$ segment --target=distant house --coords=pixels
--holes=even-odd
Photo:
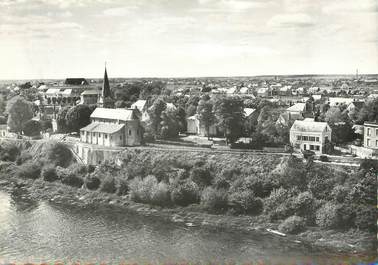
[[[149,116],[147,110],[148,110],[147,105],[147,100],[137,100],[136,102],[131,105],[131,109],[137,109],[138,111],[140,120],[143,121],[143,122],[148,120],[149,118]]]
[[[364,102],[356,101],[355,102],[351,102],[347,107],[347,111],[350,113],[352,112],[356,112],[360,111],[363,106],[364,106]]]
[[[140,145],[142,142],[142,137],[143,131],[138,117],[134,109],[123,109],[121,108],[117,109],[103,108],[97,107],[90,117],[92,123],[80,130],[80,136],[81,142],[98,145],[111,147],[122,146],[131,146]]]
[[[356,100],[352,98],[338,97],[330,97],[329,99],[329,103],[330,107],[334,107],[338,106],[343,105],[343,104],[348,106],[351,103],[355,101]]]
[[[302,115],[306,110],[306,103],[297,103],[292,106],[286,109],[286,113],[287,112],[293,115]]]
[[[262,87],[257,90],[257,95],[260,97],[268,97],[270,94],[270,89],[267,87]]]
[[[276,125],[283,126],[288,126],[293,122],[296,120],[303,120],[304,118],[304,116],[302,114],[296,113],[285,112],[281,114],[280,115],[276,122]]]
[[[292,86],[288,85],[281,87],[278,89],[278,95],[283,96],[291,95],[291,92]]]
[[[80,98],[80,104],[86,104],[88,105],[97,104],[98,99],[101,94],[101,90],[93,89],[91,90],[85,90],[85,91],[81,93]]]
[[[198,118],[198,116],[197,114],[187,118],[187,133],[189,134],[193,134],[201,136],[214,136],[218,134],[218,130],[215,124],[210,126],[209,129],[209,135],[205,127]]]
[[[310,150],[318,154],[325,153],[325,144],[331,141],[332,130],[329,125],[325,122],[316,122],[312,119],[306,119],[302,121],[296,120],[292,126],[290,130],[290,142],[295,150]]]

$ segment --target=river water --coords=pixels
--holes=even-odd
[[[22,196],[0,192],[0,262],[72,262],[76,261],[117,263],[122,262],[150,262],[154,263],[173,262],[242,262],[262,260],[266,262],[301,261],[305,262],[314,261],[324,264],[325,253],[313,250],[301,244],[284,242],[282,238],[250,232],[226,231],[218,229],[208,229],[197,227],[186,227],[181,224],[167,222],[157,218],[142,217],[131,213],[112,209],[81,209],[54,205],[44,201],[31,201]]]

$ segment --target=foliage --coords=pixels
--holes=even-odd
[[[206,131],[206,133],[209,138],[210,135],[210,131],[209,133],[210,127],[210,126],[214,125],[215,121],[215,116],[213,110],[213,103],[211,100],[207,100],[201,99],[199,102],[197,109],[198,117],[199,120],[201,125],[203,125]]]
[[[316,215],[316,224],[321,227],[326,229],[339,227],[342,223],[342,220],[339,213],[340,206],[330,202],[324,204],[321,208],[317,210]]]
[[[2,142],[0,146],[0,160],[3,161],[15,161],[19,155],[20,154],[20,150],[18,146],[11,142]]]
[[[42,155],[51,163],[56,166],[66,167],[71,164],[72,159],[72,155],[71,151],[66,144],[59,142],[48,142],[45,147],[44,145],[43,153]]]
[[[228,142],[232,143],[236,141],[241,135],[242,137],[242,132],[244,117],[243,102],[240,98],[236,97],[219,97],[214,104],[214,111],[218,122],[218,126],[222,128],[225,136]]]
[[[23,131],[26,136],[36,136],[40,134],[42,127],[40,122],[35,120],[30,120],[26,122],[25,123],[23,126]]]
[[[23,98],[19,96],[16,96],[7,102],[6,111],[8,114],[8,121],[7,123],[11,131],[19,133],[22,133],[22,130],[26,122],[33,118],[33,112],[32,103],[27,101]]]
[[[52,166],[45,166],[42,170],[41,175],[44,181],[52,182],[58,180],[58,174],[57,176],[56,168]]]
[[[231,207],[234,211],[235,212],[239,214],[259,214],[262,212],[263,208],[263,203],[261,199],[255,196],[253,191],[249,190],[241,190],[243,191],[238,191],[234,192],[229,195],[229,203]]]
[[[100,191],[108,193],[115,193],[117,189],[115,180],[113,176],[107,175],[109,176],[105,176],[104,180],[103,178],[100,185]]]
[[[201,197],[201,206],[202,204],[206,210],[218,212],[221,211],[221,212],[227,210],[228,206],[228,198],[226,190],[218,190],[211,187],[207,187],[207,188],[203,190]]]
[[[65,133],[69,131],[69,129],[66,122],[66,116],[68,112],[70,109],[70,107],[64,107],[60,109],[57,115],[56,120],[57,124],[57,128],[58,132]]]
[[[97,190],[99,187],[101,183],[100,179],[97,177],[89,175],[85,179],[85,187],[90,190]]]
[[[281,187],[281,188],[273,190],[269,197],[265,199],[264,204],[264,213],[272,220],[283,219],[293,214],[292,205],[292,201],[295,196],[296,196],[296,192],[293,190],[288,190]]]
[[[52,129],[52,124],[51,120],[42,120],[40,121],[41,125],[41,129],[44,133],[45,132],[50,129]]]
[[[87,105],[81,104],[82,105],[77,105],[68,110],[68,111],[66,115],[66,124],[69,131],[75,132],[79,132],[81,128],[85,127],[86,126],[90,123],[90,116],[94,110]]]
[[[153,135],[158,136],[156,135],[160,135],[161,126],[161,122],[163,121],[162,117],[162,113],[166,108],[166,103],[161,99],[159,98],[155,100],[153,104],[148,110],[149,118],[150,116],[149,123],[150,131],[151,131]]]
[[[20,178],[36,179],[39,178],[41,172],[41,168],[40,164],[32,162],[29,161],[29,162],[23,164],[17,167],[15,175]]]
[[[32,159],[32,156],[29,151],[25,150],[22,150],[19,156],[17,157],[16,162],[17,165],[20,165]]]
[[[200,167],[195,167],[191,170],[190,175],[190,177],[192,181],[193,181],[200,187],[205,187],[210,185],[212,181],[212,176],[209,169],[208,168]]]
[[[172,202],[178,205],[182,206],[186,206],[190,204],[197,203],[199,200],[199,188],[197,184],[192,181],[188,179],[187,180],[177,181],[171,185],[171,198]]]
[[[65,174],[59,174],[63,171],[58,171],[58,175],[58,176],[62,183],[70,186],[80,188],[84,183],[82,177],[77,176],[71,173]]]
[[[144,178],[145,179],[137,178],[131,180],[129,186],[131,199],[137,202],[151,203],[151,204],[163,206],[167,206],[171,204],[170,199],[170,194],[168,185],[163,182],[158,182],[155,176],[150,175]]]
[[[177,119],[176,112],[178,110],[174,110],[166,109],[161,114],[161,129],[160,134],[161,138],[165,139],[174,138],[178,136],[179,132],[179,124]]]
[[[291,234],[297,234],[305,230],[305,222],[303,218],[298,216],[290,216],[281,223],[278,228],[281,232]]]
[[[360,165],[360,169],[367,170],[372,170],[376,172],[378,172],[378,161],[373,159],[366,159],[365,157],[365,159],[361,161]]]
[[[358,114],[358,122],[359,124],[363,124],[366,121],[375,122],[373,121],[378,121],[378,98],[371,100],[365,102],[364,106],[363,106]]]

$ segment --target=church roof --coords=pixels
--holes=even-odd
[[[104,98],[111,97],[111,92],[108,78],[106,66],[105,68],[104,77],[103,81],[102,90],[101,96]]]
[[[133,109],[115,108],[117,109],[105,108],[96,108],[92,114],[91,114],[90,118],[106,119],[113,120],[118,120],[125,121],[134,120],[138,119],[134,112],[134,110]]]
[[[112,134],[117,132],[124,128],[125,124],[121,124],[103,123],[94,122],[92,123],[81,129],[81,130],[89,132],[93,132],[102,133]]]

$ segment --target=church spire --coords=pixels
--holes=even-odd
[[[103,98],[110,97],[111,97],[111,94],[109,82],[107,73],[106,64],[105,62],[105,69],[103,82],[102,89],[102,94],[101,94]]]

